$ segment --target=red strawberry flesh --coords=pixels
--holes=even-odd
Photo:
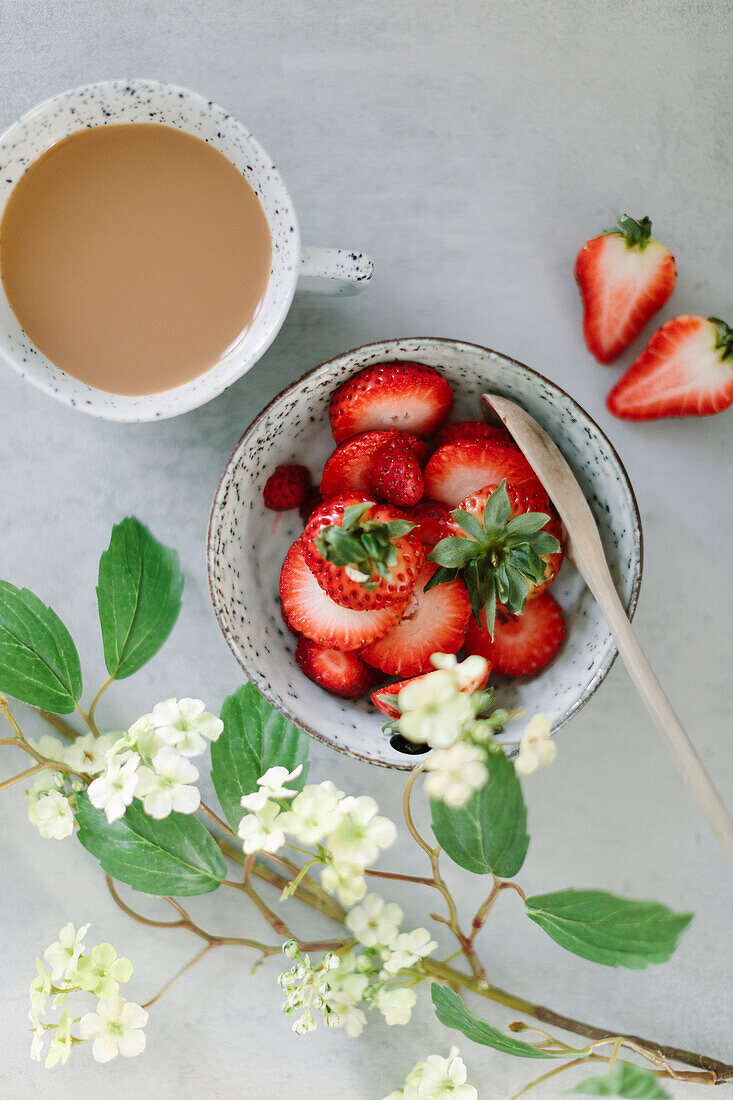
[[[343,698],[354,699],[358,698],[366,693],[374,680],[374,672],[360,657],[355,651],[348,652],[322,646],[301,635],[295,653],[295,659],[301,669],[307,677],[332,694]]]
[[[486,440],[463,440],[444,444],[435,451],[426,465],[424,473],[425,497],[446,503],[454,508],[468,495],[489,484],[499,484],[503,478],[519,487],[523,486],[543,489],[527,460],[514,444]]]
[[[466,588],[461,580],[455,580],[438,586],[425,593],[424,587],[437,568],[431,563],[425,562],[418,577],[416,585],[399,622],[388,634],[363,649],[362,656],[367,663],[390,675],[413,676],[433,670],[430,658],[434,652],[455,653],[462,647],[471,610]]]
[[[565,625],[560,607],[551,595],[545,592],[526,604],[523,614],[518,616],[507,615],[499,605],[497,609],[493,640],[483,624],[480,628],[472,617],[466,633],[465,648],[468,653],[484,656],[491,664],[495,673],[512,676],[532,675],[545,666],[556,653],[565,635]],[[482,611],[481,618],[485,625],[485,617]]]
[[[369,493],[369,479],[376,457],[385,445],[396,440],[402,440],[412,448],[419,463],[423,465],[428,456],[428,448],[424,441],[410,434],[393,431],[368,431],[360,434],[339,445],[325,463],[320,486],[321,495],[324,499],[347,492]]]
[[[326,647],[348,651],[358,649],[380,638],[395,625],[405,605],[404,601],[377,610],[359,611],[343,607],[333,601],[321,588],[305,560],[303,536],[290,548],[283,564],[280,577],[280,593],[284,615],[290,627]]]
[[[388,362],[366,367],[340,386],[331,399],[329,416],[334,437],[338,443],[364,431],[395,429],[421,436],[429,436],[439,428],[449,415],[453,404],[453,394],[449,383],[434,369],[422,364],[404,361]]]

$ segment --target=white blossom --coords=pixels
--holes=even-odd
[[[104,809],[108,822],[112,822],[124,816],[127,808],[132,802],[138,782],[137,768],[141,760],[137,753],[131,753],[125,761],[121,756],[114,756],[108,759],[105,772],[92,781],[87,791],[91,804],[99,809]]]
[[[117,733],[112,733],[96,736],[91,732],[85,735],[77,737],[72,744],[63,748],[63,761],[76,771],[89,775],[97,775],[105,769],[106,761],[111,749],[117,742],[121,735]]]
[[[319,784],[309,784],[293,799],[289,810],[285,811],[282,827],[300,842],[307,845],[313,845],[319,843],[328,835],[338,828],[343,819],[341,804],[343,800],[343,793],[330,781],[325,781]]]
[[[382,1013],[387,1024],[391,1026],[408,1024],[412,1009],[417,999],[415,990],[404,986],[384,987],[378,991],[376,999],[377,1006]]]
[[[537,715],[529,723],[520,741],[519,755],[515,761],[515,770],[525,776],[533,773],[540,765],[549,765],[554,761],[557,751],[556,745],[551,739],[551,724],[550,719],[543,715]]]
[[[47,999],[51,994],[51,973],[45,969],[42,958],[37,957],[36,962],[37,975],[32,981],[29,988],[31,1007],[30,1013],[31,1019],[38,1016],[44,1010]]]
[[[42,1052],[43,1044],[46,1032],[46,1027],[31,1010],[28,1015],[32,1025],[32,1035],[30,1055],[31,1059],[35,1061],[40,1062],[42,1058]]]
[[[348,907],[353,906],[365,896],[367,888],[362,865],[341,861],[332,861],[322,869],[320,877],[323,888],[330,894],[335,895],[342,904]]]
[[[30,741],[32,745],[41,756],[49,760],[61,763],[65,761],[65,754],[68,748],[67,744],[50,734],[44,734],[38,741]]]
[[[83,989],[101,998],[108,998],[116,995],[119,990],[119,984],[129,981],[133,970],[132,963],[126,958],[118,957],[115,948],[109,943],[103,943],[92,948],[90,955],[80,957],[74,976],[76,983]]]
[[[303,765],[299,764],[292,772],[282,766],[275,766],[268,769],[263,776],[257,780],[259,790],[241,798],[241,805],[245,809],[254,813],[262,809],[268,800],[279,800],[289,798],[299,793],[296,788],[289,788],[284,784],[297,778],[303,770]]]
[[[397,705],[401,713],[397,723],[400,733],[409,740],[418,743],[426,743],[435,748],[447,748],[458,740],[466,723],[474,717],[474,710],[470,695],[459,690],[454,674],[446,669],[442,669],[410,681],[403,687],[398,696]]]
[[[49,1047],[45,1063],[45,1068],[53,1068],[57,1063],[65,1064],[70,1056],[72,1048],[72,1040],[71,1029],[72,1023],[67,1010],[64,1010],[56,1026],[54,1036]]]
[[[52,839],[64,839],[73,833],[75,819],[71,805],[67,797],[58,790],[54,789],[43,795],[35,802],[34,808],[35,822],[42,837]]]
[[[410,968],[421,958],[425,957],[437,948],[437,942],[432,940],[428,930],[421,927],[409,933],[400,933],[385,953],[384,969],[390,974],[394,974],[401,970]]]
[[[329,833],[327,839],[328,848],[335,860],[354,863],[366,866],[377,859],[380,850],[390,847],[396,839],[396,828],[393,822],[384,817],[378,816],[378,806],[375,800],[369,796],[349,797],[340,800],[339,806],[342,816],[341,820],[333,832]]]
[[[453,674],[457,686],[460,690],[464,691],[485,679],[489,669],[488,661],[480,655],[470,655],[460,663],[454,654],[435,653],[431,657],[431,662],[435,668],[449,671]]]
[[[179,700],[171,699],[157,704],[153,709],[151,719],[157,736],[170,745],[174,745],[183,756],[199,755],[205,751],[207,740],[216,742],[223,729],[223,722],[205,710],[205,704],[199,699],[184,698]]]
[[[165,745],[157,753],[153,760],[153,768],[143,765],[138,768],[138,781],[134,792],[142,801],[145,812],[156,820],[168,817],[173,811],[184,814],[191,814],[197,810],[201,800],[200,793],[196,787],[191,786],[199,777],[198,769],[175,748]]]
[[[356,1038],[363,1032],[366,1022],[365,1014],[353,1001],[345,991],[338,991],[328,997],[328,1006],[332,1011],[326,1017],[327,1025],[335,1027],[342,1027],[350,1037]]]
[[[63,776],[61,772],[44,769],[37,774],[31,788],[25,790],[28,818],[31,823],[38,826],[39,822],[37,808],[40,800],[51,792],[59,790],[63,784]]]
[[[58,939],[44,950],[44,957],[51,969],[51,977],[54,982],[74,972],[83,949],[83,940],[90,926],[88,923],[81,926],[77,931],[70,921],[60,930]]]
[[[239,824],[238,835],[243,841],[243,851],[247,854],[259,851],[275,853],[285,844],[285,836],[282,825],[281,819],[284,815],[276,802],[268,802],[259,812],[245,815]]]
[[[425,790],[431,798],[442,801],[452,808],[462,807],[468,802],[475,792],[483,788],[489,779],[489,772],[486,765],[486,752],[480,747],[460,740],[449,748],[435,751],[430,755],[425,764],[426,777],[424,783]]]
[[[433,1054],[425,1061],[417,1064],[406,1078],[403,1088],[391,1093],[382,1100],[477,1100],[478,1094],[476,1089],[466,1083],[466,1069],[456,1047],[452,1047],[447,1059]]]
[[[346,925],[358,941],[367,947],[390,946],[396,938],[404,915],[399,906],[394,903],[386,903],[378,894],[368,894],[360,905],[351,910],[346,917]]]
[[[127,1002],[119,995],[99,1000],[96,1013],[85,1014],[80,1021],[80,1034],[83,1039],[93,1040],[92,1053],[95,1060],[101,1063],[109,1061],[119,1054],[129,1058],[138,1055],[145,1049],[146,1041],[142,1030],[147,1023],[148,1013],[139,1005],[133,1002]]]

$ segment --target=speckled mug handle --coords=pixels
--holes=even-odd
[[[296,292],[340,296],[347,296],[359,293],[367,286],[373,277],[374,265],[370,257],[361,252],[309,246],[304,246],[302,250]]]

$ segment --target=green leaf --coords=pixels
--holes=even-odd
[[[462,998],[456,993],[434,982],[431,987],[431,995],[438,1019],[446,1027],[458,1030],[474,1042],[491,1047],[502,1053],[525,1058],[548,1058],[567,1057],[567,1054],[554,1054],[537,1048],[525,1042],[509,1036],[472,1014],[467,1008]]]
[[[109,824],[104,812],[93,807],[86,793],[78,793],[76,819],[79,826],[79,839],[84,847],[96,857],[107,874],[144,893],[167,896],[190,896],[210,892],[218,887],[226,875],[226,862],[213,839],[201,822],[192,815],[171,814],[168,818],[157,821],[148,816],[136,800],[128,807],[124,817]]]
[[[503,531],[511,515],[511,503],[506,488],[505,478],[489,498],[484,508],[483,525],[488,534],[498,534]]]
[[[678,937],[693,917],[690,913],[676,914],[658,902],[627,899],[597,890],[569,890],[531,897],[525,903],[527,915],[541,927],[556,943],[580,957],[605,965],[641,969],[650,964],[665,962],[675,950]]]
[[[527,536],[535,534],[541,530],[550,519],[549,515],[541,512],[529,512],[518,515],[507,524],[505,530],[505,535],[523,541]]]
[[[439,566],[424,587],[424,591],[426,592],[442,583],[448,583],[456,579],[459,570],[453,569],[449,569]]]
[[[526,542],[538,555],[557,554],[561,548],[559,540],[554,536],[544,531],[540,531],[535,535],[527,537]]]
[[[64,714],[72,712],[82,693],[82,680],[79,656],[68,630],[53,610],[27,589],[19,589],[8,582],[0,581],[0,690],[25,703],[56,713]]]
[[[481,524],[475,515],[461,509],[455,509],[452,513],[453,518],[460,527],[470,536],[480,542],[486,541],[486,533]]]
[[[636,1100],[669,1100],[669,1093],[662,1088],[653,1072],[647,1069],[624,1062],[616,1061],[608,1072],[586,1079],[568,1091],[578,1094],[627,1098],[636,1098]]]
[[[341,526],[343,530],[348,531],[358,524],[359,520],[366,510],[373,506],[374,502],[369,501],[347,506],[344,510]]]
[[[461,568],[468,562],[478,557],[482,552],[482,548],[477,542],[458,536],[450,536],[437,543],[427,558],[428,561],[434,562],[446,568]]]
[[[396,520],[387,522],[384,526],[390,539],[394,538],[403,537],[411,532],[415,528],[416,524],[407,520]]]
[[[303,764],[303,771],[289,786],[301,789],[307,776],[309,740],[308,735],[275,710],[252,684],[248,682],[224,700],[220,714],[225,728],[217,741],[211,744],[212,779],[218,799],[231,827],[236,831],[244,813],[240,804],[241,797],[257,790],[257,780],[272,766],[281,765],[291,771],[299,764]]]
[[[145,526],[132,516],[113,527],[109,547],[100,557],[97,591],[98,611],[101,625],[106,668],[112,678],[118,680],[128,677],[137,671],[155,655],[169,636],[179,614],[184,580],[175,551],[164,546],[153,537]]]
[[[493,874],[505,878],[515,875],[522,867],[530,841],[526,829],[526,809],[519,780],[512,764],[502,751],[490,755],[488,764],[490,776],[488,783],[461,809],[450,808],[438,800],[431,800],[432,827],[438,841],[450,858],[460,866],[476,874]]]

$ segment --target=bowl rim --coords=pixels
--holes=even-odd
[[[256,668],[250,667],[242,657],[224,621],[224,610],[213,582],[215,541],[214,520],[224,484],[231,472],[235,458],[240,452],[246,440],[260,422],[275,405],[301,383],[338,360],[377,347],[413,342],[441,345],[447,344],[492,355],[524,371],[552,387],[598,431],[616,462],[622,479],[628,492],[632,510],[632,533],[636,555],[629,598],[625,608],[628,618],[632,621],[637,607],[644,565],[644,538],[637,498],[626,468],[611,440],[591,415],[566,391],[554,381],[517,359],[477,343],[445,337],[426,337],[404,336],[372,341],[339,353],[309,369],[290,382],[269,401],[252,420],[232,450],[217,484],[209,515],[206,543],[207,575],[210,597],[217,622],[225,640],[238,664],[250,680],[278,712],[315,739],[352,758],[372,765],[400,771],[411,771],[422,762],[417,759],[412,763],[388,763],[335,743],[327,736],[298,718],[280,698],[263,682]],[[553,736],[580,711],[598,690],[618,657],[618,649],[614,644],[609,655],[583,694],[573,705],[552,732]],[[517,752],[515,748],[507,754],[514,757]]]

